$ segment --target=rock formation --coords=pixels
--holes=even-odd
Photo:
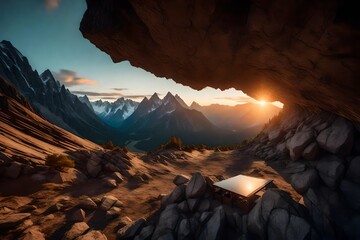
[[[129,60],[131,64],[151,72],[160,77],[172,78],[177,82],[199,89],[209,86],[222,89],[234,87],[257,99],[266,100],[279,100],[286,104],[297,104],[303,106],[323,109],[356,120],[360,121],[360,112],[356,111],[360,102],[358,97],[360,73],[359,63],[360,19],[356,1],[348,0],[313,1],[253,0],[239,1],[235,0],[167,1],[123,1],[109,0],[105,1],[87,0],[88,8],[84,15],[80,28],[84,36],[102,50],[109,54],[115,62]]]

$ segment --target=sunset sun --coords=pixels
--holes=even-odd
[[[266,105],[268,103],[266,101],[260,100],[262,101],[258,101],[257,103],[262,106]]]

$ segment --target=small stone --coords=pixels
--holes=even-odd
[[[77,238],[75,239],[78,240],[107,240],[107,238],[101,231],[95,230],[93,230],[89,232],[84,235],[80,236]]]
[[[113,172],[110,177],[116,181],[118,183],[122,183],[124,180],[123,176],[118,172]]]
[[[110,178],[105,178],[104,181],[105,185],[109,187],[113,188],[117,187],[117,184],[115,180]]]
[[[29,213],[12,213],[14,214],[0,215],[0,230],[4,230],[9,229],[20,224],[21,223],[25,220],[29,218],[32,215]]]
[[[45,240],[44,234],[41,232],[40,232],[38,227],[33,226],[26,230],[20,239],[23,240]]]
[[[85,216],[86,216],[85,212],[81,209],[78,209],[72,214],[71,221],[77,222],[81,222],[85,220]]]
[[[63,240],[73,240],[78,237],[85,233],[89,228],[89,226],[84,222],[80,222],[73,224],[71,228],[67,231],[62,239]]]
[[[103,197],[102,200],[100,207],[100,209],[106,211],[110,209],[118,200],[117,198],[111,195],[107,195]]]
[[[81,199],[79,203],[79,207],[83,209],[92,210],[96,210],[98,206],[97,205],[91,198],[87,197],[86,197],[82,199]]]
[[[123,240],[132,239],[138,234],[139,234],[144,225],[145,225],[146,221],[146,220],[142,218],[136,221],[131,225],[124,231],[123,232],[121,228],[117,233],[118,237]]]
[[[112,206],[114,207],[112,207],[107,211],[106,212],[106,216],[110,219],[117,217],[121,214],[121,209],[118,207]]]
[[[184,200],[185,198],[185,188],[187,188],[183,185],[179,185],[178,187],[177,185],[167,198],[166,201],[167,204],[176,203],[178,203]]]

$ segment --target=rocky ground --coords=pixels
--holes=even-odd
[[[127,228],[137,220],[155,215],[166,195],[173,191],[174,185],[173,180],[175,176],[180,175],[191,177],[193,173],[198,172],[213,179],[224,179],[242,173],[258,177],[273,179],[278,187],[290,192],[294,199],[299,200],[300,196],[293,190],[290,184],[283,180],[272,167],[266,165],[265,162],[251,156],[240,150],[220,152],[206,150],[202,152],[195,151],[191,153],[180,151],[167,150],[154,153],[150,155],[127,153],[119,151],[100,150],[96,152],[85,151],[75,152],[69,155],[77,162],[76,169],[68,169],[64,172],[54,171],[45,166],[38,166],[30,172],[25,171],[28,167],[22,164],[12,164],[2,168],[3,177],[0,183],[0,225],[1,239],[76,239],[100,239],[104,238],[115,239],[125,233]]]
[[[69,152],[69,157],[75,160],[75,167],[60,172],[41,165],[28,166],[24,163],[9,160],[2,155],[0,191],[0,239],[360,239],[359,225],[360,221],[359,212],[360,192],[359,183],[360,129],[359,125],[340,117],[322,112],[311,112],[296,108],[289,109],[285,108],[282,113],[267,124],[262,132],[247,145],[237,150],[223,152],[210,150],[189,152],[173,150],[159,150],[150,154],[127,153],[122,150],[101,150]],[[220,203],[211,183],[239,174],[243,174],[274,180],[274,185],[258,198],[249,211],[236,207],[232,207],[228,202]]]

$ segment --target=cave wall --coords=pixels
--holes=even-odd
[[[303,196],[302,201],[307,208],[315,228],[323,239],[360,239],[360,233],[360,189],[360,125],[331,113],[320,111],[310,111],[306,109],[291,107],[286,107],[280,115],[273,119],[249,146],[249,151],[256,153],[258,157],[266,159],[269,165],[275,164],[284,171],[284,176],[291,184],[296,191]]]
[[[315,109],[321,109],[339,114],[349,119],[360,121],[359,100],[358,93],[360,89],[360,44],[360,18],[358,5],[355,0],[322,0],[318,1],[300,0],[191,0],[187,1],[179,0],[166,1],[162,0],[145,1],[141,0],[87,0],[88,8],[84,15],[80,29],[84,36],[102,50],[110,55],[114,62],[129,60],[131,64],[151,72],[160,77],[171,78],[178,82],[196,89],[201,89],[207,86],[223,89],[234,87],[257,99],[278,100],[286,104],[295,104]]]

